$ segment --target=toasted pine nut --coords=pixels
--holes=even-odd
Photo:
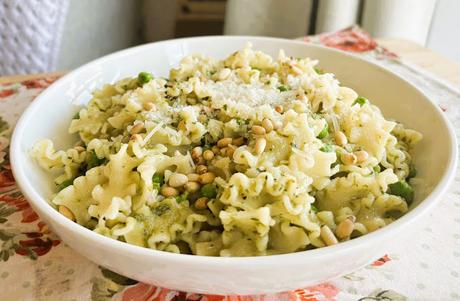
[[[195,207],[198,209],[205,209],[207,206],[208,200],[209,202],[208,198],[204,197],[202,197],[198,199],[195,202]]]
[[[354,229],[354,224],[352,220],[353,219],[347,218],[346,219],[339,223],[339,224],[337,227],[335,232],[338,238],[342,239],[346,238],[350,236]]]
[[[215,155],[219,154],[220,149],[215,144],[211,149]]]
[[[267,143],[265,138],[261,137],[259,138],[257,138],[255,142],[254,149],[255,153],[259,155],[265,150],[266,144]]]
[[[203,174],[207,172],[207,167],[204,165],[198,165],[196,168],[196,172],[199,174]]]
[[[199,180],[199,176],[200,178],[199,174],[193,173],[187,175],[188,181],[193,182],[198,182]]]
[[[227,79],[230,75],[231,74],[231,70],[228,68],[223,68],[225,69],[221,69],[218,74],[218,78],[219,80],[223,80]]]
[[[169,181],[168,182],[171,187],[180,187],[187,183],[188,182],[188,178],[186,175],[179,173],[174,173],[169,177]]]
[[[251,129],[252,133],[256,135],[262,135],[266,134],[266,131],[264,127],[256,125],[253,125]]]
[[[221,148],[219,152],[221,156],[225,157],[226,155],[227,157],[227,153],[228,147],[223,147],[225,148]]]
[[[192,182],[187,182],[184,186],[185,190],[188,192],[192,193],[198,191],[200,188],[200,184],[196,182],[190,181]]]
[[[143,106],[145,110],[150,111],[155,111],[156,109],[156,105],[154,103],[150,102],[145,102]]]
[[[226,147],[227,145],[232,143],[232,138],[228,137],[227,138],[223,138],[221,139],[217,142],[217,146],[221,148]]]
[[[236,146],[240,146],[244,144],[244,137],[239,137],[234,139],[233,138],[232,144]]]
[[[347,144],[347,138],[343,132],[339,131],[337,131],[334,136],[335,140],[338,145],[343,146]]]
[[[284,108],[280,105],[276,105],[275,107],[275,111],[281,114],[282,112],[283,114]]]
[[[232,145],[229,145],[227,148],[226,155],[231,158],[232,158],[234,153],[236,149],[236,146]]]
[[[163,186],[160,191],[163,196],[168,197],[177,196],[179,193],[179,191],[175,188],[168,186]]]
[[[203,156],[204,160],[208,161],[213,159],[214,155],[213,151],[209,150],[206,150],[203,152]]]
[[[215,178],[216,177],[214,173],[210,172],[206,172],[206,173],[200,175],[199,183],[200,182],[202,184],[208,184],[213,182]]]
[[[58,211],[67,218],[73,221],[75,221],[75,217],[71,210],[67,207],[63,205],[59,205],[58,207]]]
[[[355,154],[349,153],[345,153],[341,155],[341,159],[344,164],[347,165],[351,165],[356,163],[357,162],[357,158]]]
[[[338,241],[337,239],[330,228],[326,225],[323,225],[321,228],[320,232],[320,236],[327,246],[333,245],[338,243]]]
[[[207,120],[207,116],[203,114],[200,114],[198,117],[198,121],[201,123],[205,123]]]
[[[266,119],[263,119],[262,124],[263,128],[265,129],[267,133],[271,132],[274,128],[273,123],[268,118],[264,118]]]
[[[198,158],[195,160],[196,165],[203,165],[205,164],[205,160],[202,156]]]
[[[195,159],[199,158],[203,153],[203,151],[202,147],[197,146],[192,149],[191,154],[192,158]]]
[[[77,152],[81,152],[85,151],[85,148],[82,146],[75,146],[74,148]]]
[[[363,150],[359,151],[354,152],[354,153],[356,157],[358,162],[362,162],[366,160],[369,156],[367,152]]]
[[[144,128],[144,123],[142,122],[140,122],[136,124],[131,127],[130,132],[132,134],[137,134],[141,132]]]
[[[141,135],[137,134],[135,134],[131,136],[130,139],[130,140],[139,142],[143,140]]]

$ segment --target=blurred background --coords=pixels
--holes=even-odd
[[[339,30],[356,24],[362,27],[375,38],[398,38],[412,41],[460,62],[460,20],[458,16],[460,9],[460,1],[456,0],[40,0],[0,0],[0,75],[48,72],[56,70],[69,70],[103,55],[138,44],[180,37],[207,35],[259,35],[290,38]]]

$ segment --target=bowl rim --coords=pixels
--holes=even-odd
[[[11,139],[10,156],[10,161],[15,180],[20,189],[29,202],[35,207],[39,208],[44,220],[52,219],[58,224],[74,234],[101,246],[106,249],[111,248],[115,253],[118,251],[140,256],[156,257],[157,260],[172,261],[194,265],[208,264],[218,267],[227,267],[239,264],[243,265],[262,264],[269,266],[275,266],[281,264],[295,264],[300,260],[307,258],[311,259],[328,256],[335,256],[339,254],[348,252],[385,237],[407,226],[425,214],[440,201],[440,197],[447,189],[455,175],[458,158],[458,154],[456,136],[452,125],[438,106],[424,93],[418,88],[399,75],[384,67],[366,59],[338,49],[334,49],[319,45],[308,44],[303,41],[279,38],[252,36],[203,36],[174,39],[140,45],[109,54],[87,63],[65,75],[59,79],[39,95],[35,99],[25,110],[16,125]],[[427,102],[440,117],[447,130],[447,137],[450,147],[448,164],[439,182],[428,196],[424,199],[413,209],[392,223],[378,230],[336,245],[291,253],[262,256],[234,257],[218,257],[171,253],[138,246],[119,241],[94,232],[66,218],[51,206],[35,189],[33,184],[29,181],[22,161],[21,140],[29,120],[40,107],[42,102],[56,89],[70,81],[83,70],[91,68],[101,62],[122,57],[132,53],[160,45],[186,42],[192,40],[207,40],[216,41],[220,40],[259,41],[294,44],[301,45],[308,48],[319,48],[326,51],[338,53],[353,60],[359,60],[403,82],[422,96],[423,101]]]

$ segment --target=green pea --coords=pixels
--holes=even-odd
[[[413,188],[405,181],[403,180],[389,185],[389,188],[388,193],[399,196],[405,199],[406,201],[409,205],[413,202],[414,196],[414,192]]]
[[[373,167],[373,169],[375,173],[379,173],[381,170],[380,165],[377,165]]]
[[[311,211],[315,213],[319,212],[318,211],[317,207],[315,205],[311,204]]]
[[[149,82],[153,79],[153,75],[147,72],[140,72],[138,76],[138,82],[141,86]]]
[[[332,152],[333,150],[332,146],[330,144],[326,144],[320,148],[320,151],[325,152]]]
[[[152,178],[153,186],[154,189],[159,190],[164,183],[164,176],[159,174],[154,174]]]
[[[362,106],[366,103],[367,103],[368,100],[365,98],[360,96],[356,98],[353,104],[353,105],[358,104],[361,106]]]
[[[73,179],[69,179],[62,182],[62,183],[57,186],[58,190],[60,191],[69,186],[73,184]]]
[[[317,137],[318,139],[322,139],[328,136],[328,124],[326,123],[324,127],[320,133],[319,133]]]
[[[278,87],[278,89],[281,93],[282,92],[288,91],[288,88],[286,86],[282,85]]]
[[[80,112],[77,112],[73,117],[73,119],[79,119],[80,117]]]
[[[211,184],[206,184],[202,186],[200,190],[201,195],[210,199],[215,198],[217,195],[217,190],[215,186]]]

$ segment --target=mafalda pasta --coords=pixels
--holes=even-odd
[[[138,77],[124,79],[95,91],[89,103],[76,114],[70,124],[69,133],[78,134],[79,142],[68,150],[55,150],[52,140],[45,139],[35,144],[30,153],[44,169],[60,172],[55,180],[57,191],[50,201],[66,217],[98,233],[127,243],[157,250],[208,256],[255,256],[295,252],[336,244],[384,227],[405,213],[415,196],[409,181],[415,174],[410,153],[412,148],[421,138],[421,134],[385,118],[377,107],[351,89],[340,85],[334,75],[315,68],[317,60],[288,57],[281,51],[277,60],[259,51],[247,47],[222,60],[196,55],[185,57],[177,69],[172,69],[168,78],[157,77],[142,71]]]

